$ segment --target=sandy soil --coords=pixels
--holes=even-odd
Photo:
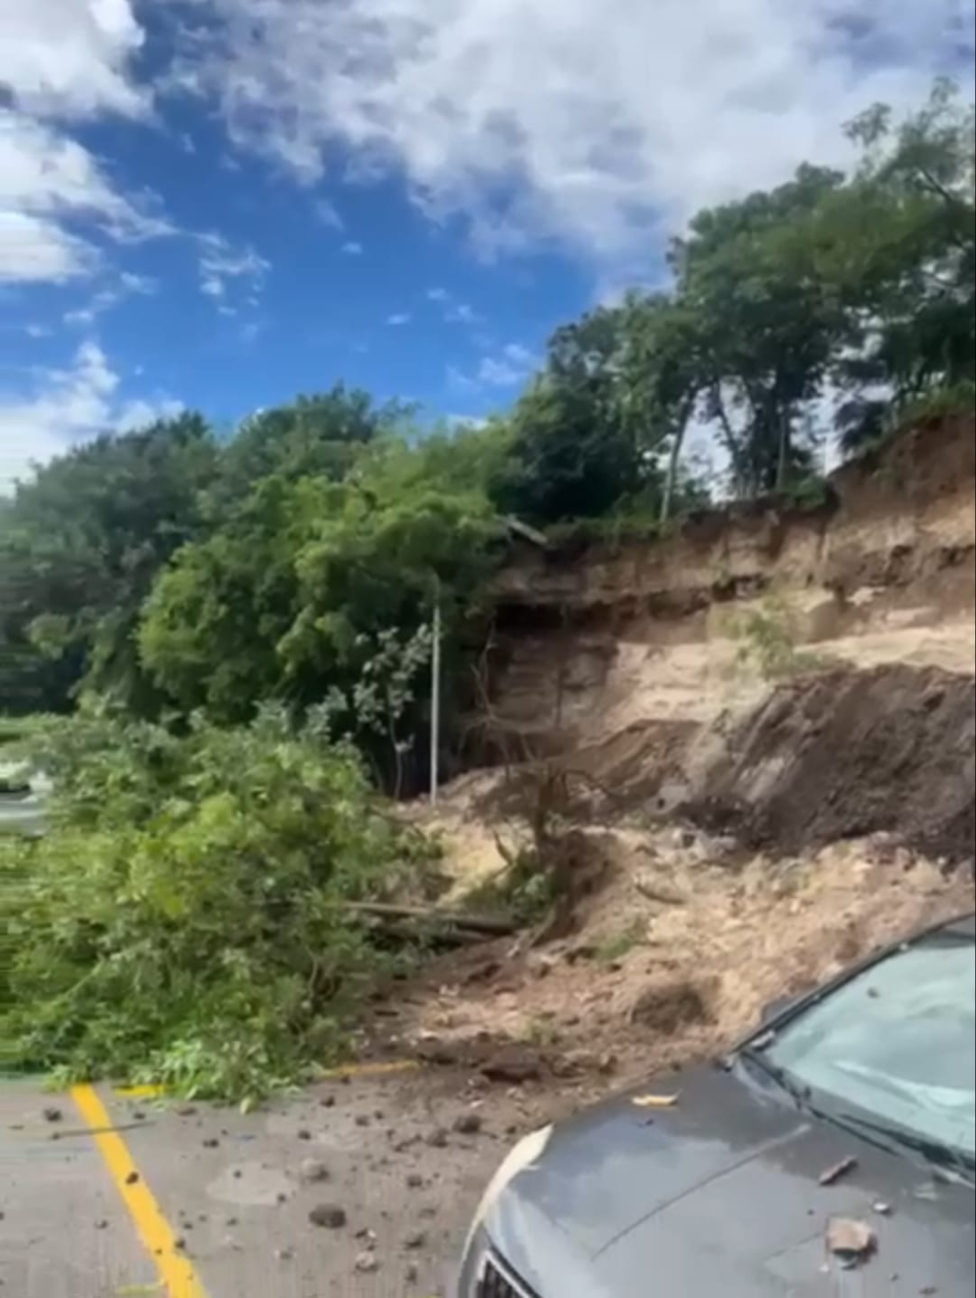
[[[590,831],[596,850],[605,856],[604,885],[576,911],[576,931],[560,941],[529,950],[509,939],[441,960],[409,994],[390,1009],[383,1030],[398,1048],[450,1043],[462,1047],[484,1034],[539,1050],[559,1076],[577,1077],[583,1095],[608,1074],[629,1081],[669,1066],[718,1053],[754,1024],[765,1004],[815,984],[879,946],[928,923],[973,908],[973,879],[961,871],[948,878],[934,865],[882,836],[832,846],[805,860],[742,858],[732,843],[684,827],[653,832],[634,830]]]

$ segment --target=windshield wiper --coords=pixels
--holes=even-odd
[[[876,1121],[847,1113],[838,1113],[835,1118],[838,1124],[853,1130],[876,1143],[919,1154],[929,1163],[941,1168],[948,1168],[955,1171],[971,1182],[976,1165],[973,1156],[933,1139],[912,1132],[896,1125]]]
[[[812,1095],[810,1088],[798,1082],[788,1071],[772,1061],[765,1054],[761,1038],[759,1043],[755,1043],[742,1049],[739,1054],[751,1063],[794,1101],[799,1108],[813,1112],[811,1102]]]

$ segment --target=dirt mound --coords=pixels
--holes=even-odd
[[[638,995],[630,1011],[630,1021],[643,1027],[670,1036],[692,1025],[710,1021],[712,1017],[710,1006],[717,994],[718,980],[713,978],[706,984],[682,979],[666,979],[653,983]]]
[[[835,844],[797,861],[759,854],[742,862],[706,832],[674,827],[612,831],[614,868],[606,885],[578,906],[576,933],[532,950],[509,939],[445,956],[431,964],[405,994],[400,986],[378,1021],[378,1032],[395,1052],[407,1051],[428,1062],[460,1065],[483,1077],[554,1076],[600,1091],[612,1071],[617,1081],[638,1080],[678,1064],[717,1055],[757,1022],[763,1006],[780,997],[800,993],[884,944],[927,924],[972,909],[973,893],[969,872],[958,871],[948,880],[936,865],[885,835]]]
[[[843,669],[782,684],[757,710],[735,726],[713,759],[696,776],[697,791],[685,809],[695,821],[714,829],[730,829],[742,843],[796,854],[830,843],[883,831],[896,834],[906,843],[934,857],[956,863],[974,857],[974,777],[976,773],[976,689],[972,678],[896,664],[865,672]]]

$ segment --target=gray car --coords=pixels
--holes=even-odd
[[[561,1126],[534,1134],[513,1151],[488,1189],[471,1231],[458,1284],[458,1298],[862,1298],[972,1295],[974,1280],[974,1108],[976,969],[972,916],[933,929],[874,958],[815,993],[772,1012],[757,1033],[717,1066],[696,1069],[612,1101]]]

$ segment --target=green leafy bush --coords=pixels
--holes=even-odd
[[[0,1046],[8,1068],[58,1070],[65,1079],[109,1077],[165,1084],[178,1093],[249,1101],[299,1077],[343,1047],[344,1027],[363,992],[395,957],[381,952],[347,903],[384,895],[421,870],[428,854],[423,839],[409,836],[384,814],[352,749],[327,747],[310,734],[291,734],[282,716],[266,711],[250,727],[224,731],[198,721],[180,738],[156,726],[81,718],[51,723],[38,734],[33,759],[56,780],[48,835],[38,842],[0,842],[0,964]]]
[[[732,633],[739,642],[738,659],[740,663],[754,665],[765,680],[773,681],[828,666],[826,659],[797,648],[800,633],[795,612],[788,601],[781,593],[773,592],[765,597],[760,607],[753,608],[737,616],[732,623]]]

